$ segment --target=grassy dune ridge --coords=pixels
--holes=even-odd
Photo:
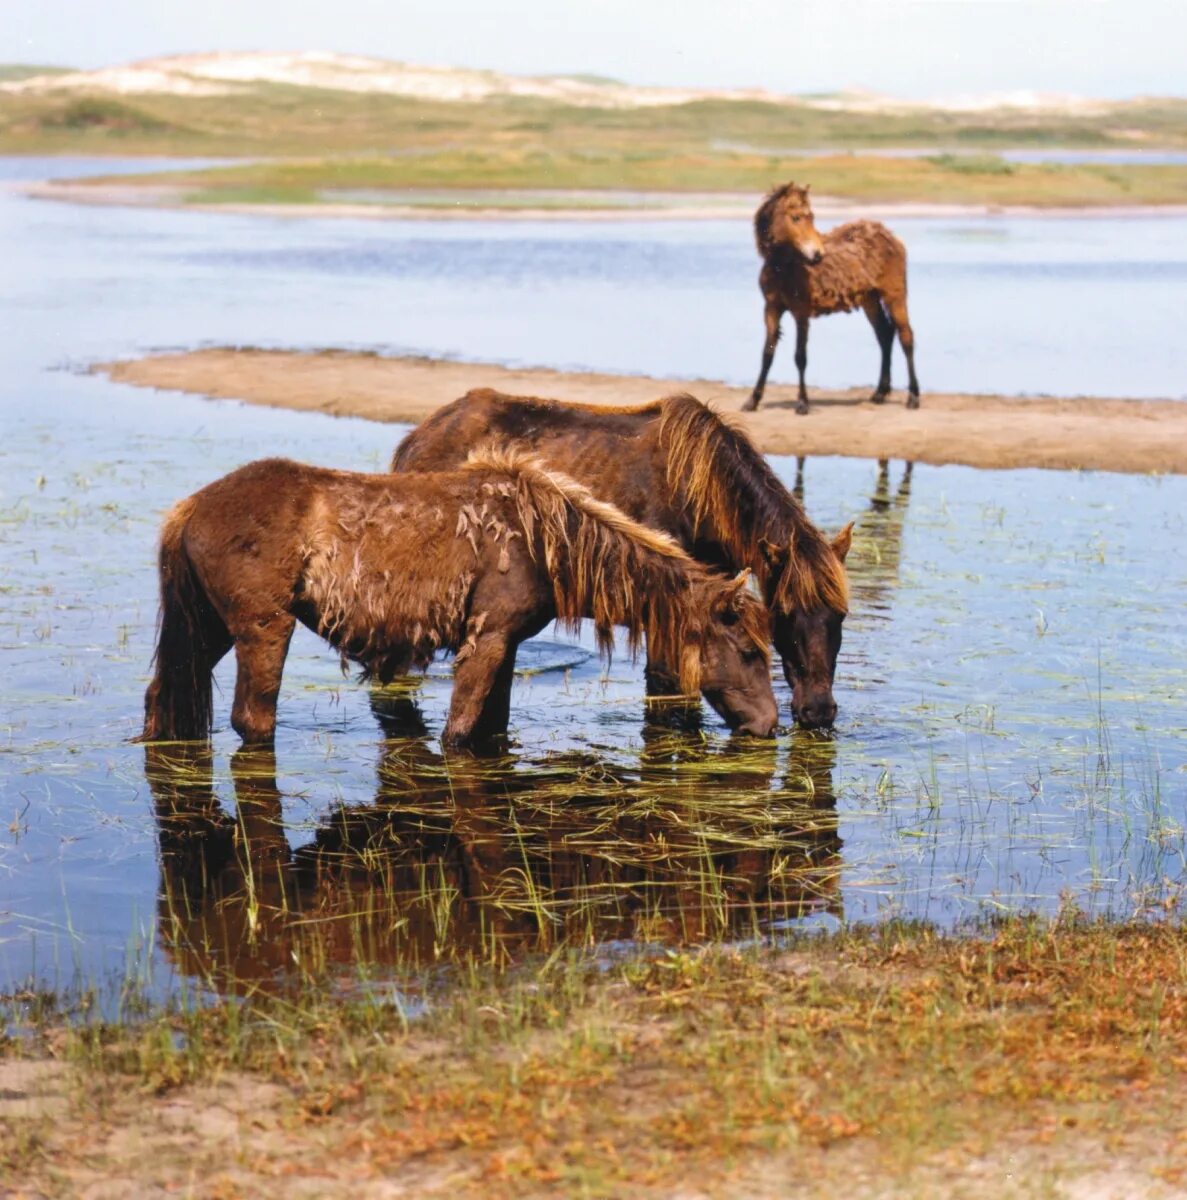
[[[802,102],[712,99],[650,108],[598,109],[535,98],[500,96],[468,103],[261,83],[234,96],[116,95],[93,93],[0,93],[0,152],[214,155],[296,159],[186,176],[192,200],[307,204],[333,188],[569,188],[692,191],[760,190],[791,175],[811,179],[819,191],[859,200],[1045,205],[1187,203],[1187,168],[1175,166],[1011,164],[991,153],[1006,147],[1169,148],[1187,146],[1187,100],[1151,100],[1105,105],[1096,113],[1007,110],[967,113],[925,110],[869,112],[823,110]],[[936,150],[928,159],[887,159],[841,152],[881,146]],[[837,149],[829,158],[801,157],[804,149]]]

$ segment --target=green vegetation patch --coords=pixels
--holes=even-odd
[[[159,133],[169,131],[174,128],[169,122],[159,119],[143,109],[112,98],[95,95],[73,98],[54,105],[39,114],[36,119],[41,128],[51,131],[72,131],[77,132],[100,131],[122,135],[140,133]]]
[[[1088,207],[1115,204],[1187,204],[1187,165],[1052,164],[1010,163],[994,156],[953,154],[920,158],[841,154],[807,158],[735,152],[674,153],[640,148],[623,154],[497,148],[453,150],[406,156],[367,156],[263,162],[197,171],[93,179],[87,182],[182,186],[206,203],[218,203],[221,195],[246,204],[254,192],[272,203],[311,203],[326,191],[368,191],[367,202],[404,204],[409,189],[456,189],[456,199],[464,202],[466,193],[494,189],[516,190],[521,194],[502,207],[558,207],[557,192],[616,192],[759,193],[788,178],[814,185],[816,192],[856,201],[999,205]],[[595,199],[588,195],[573,199],[572,208],[589,207]]]

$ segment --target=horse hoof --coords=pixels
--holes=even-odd
[[[743,405],[740,411],[745,412],[753,412],[757,410],[759,405],[759,400],[752,395]]]
[[[920,398],[916,393],[908,396],[906,407],[909,409],[918,409],[920,406]]]
[[[870,400],[871,404],[882,404],[886,401],[888,393],[883,391],[877,391],[871,395]]]
[[[797,406],[795,410],[797,415],[808,415],[810,411],[809,404],[805,401],[801,401]]]

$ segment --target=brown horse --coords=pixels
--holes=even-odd
[[[906,247],[882,224],[864,219],[845,223],[823,235],[816,230],[807,188],[790,183],[771,191],[757,211],[754,222],[757,247],[763,262],[759,283],[765,300],[765,337],[760,374],[743,411],[754,411],[759,407],[780,334],[782,313],[790,312],[795,320],[797,337],[795,359],[799,375],[799,397],[796,413],[810,412],[805,380],[809,318],[862,308],[871,323],[881,349],[881,373],[871,401],[881,404],[890,390],[890,365],[893,342],[896,332],[908,363],[909,379],[908,408],[919,408],[919,388],[914,365],[914,338],[907,312]]]
[[[748,572],[731,581],[710,573],[661,532],[645,529],[574,482],[527,456],[489,449],[452,474],[397,477],[327,470],[276,458],[242,467],[175,506],[164,522],[160,552],[162,617],[142,740],[202,738],[212,723],[211,670],[233,645],[238,669],[231,724],[247,743],[272,740],[282,669],[297,619],[383,682],[429,662],[439,648],[457,653],[453,698],[442,741],[455,746],[506,731],[516,648],[555,618],[572,629],[591,616],[603,654],[611,649],[614,625],[626,625],[632,652],[646,636],[649,654],[664,663],[687,695],[701,691],[732,728],[767,737],[778,720],[769,674],[767,613],[747,589]]]
[[[747,437],[690,395],[677,395],[636,408],[589,406],[475,390],[441,409],[400,442],[392,462],[393,471],[434,471],[455,468],[472,448],[494,438],[521,445],[581,481],[646,526],[666,531],[700,560],[733,571],[752,568],[773,617],[773,639],[793,694],[793,713],[803,727],[831,726],[837,710],[831,690],[849,596],[843,562],[851,541],[851,524],[830,543],[808,518]],[[671,690],[653,655],[648,664],[648,686],[651,691]]]

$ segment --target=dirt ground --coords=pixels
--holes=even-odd
[[[558,1180],[517,1176],[514,1149],[472,1141],[472,1131],[461,1126],[451,1144],[421,1140],[416,1114],[401,1118],[367,1102],[364,1087],[319,1097],[233,1071],[214,1082],[187,1085],[159,1094],[127,1078],[99,1105],[64,1063],[44,1059],[0,1062],[0,1120],[21,1143],[22,1167],[10,1174],[0,1169],[0,1196],[7,1200],[60,1197],[94,1200],[178,1196],[226,1200],[243,1197],[307,1198],[341,1196],[386,1200],[403,1197],[622,1196],[623,1180],[597,1179],[575,1193]],[[1079,1130],[1080,1114],[1067,1109],[1027,1113],[1035,1124],[998,1132],[991,1146],[971,1133],[969,1144],[935,1152],[923,1144],[889,1161],[879,1153],[877,1136],[858,1136],[823,1146],[806,1142],[789,1151],[755,1146],[743,1160],[710,1168],[693,1152],[682,1169],[679,1154],[629,1185],[630,1194],[649,1200],[771,1200],[846,1195],[853,1200],[1166,1200],[1184,1195],[1182,1101],[1136,1093],[1126,1104],[1114,1105],[1103,1129],[1088,1110],[1089,1130]]]
[[[908,411],[899,391],[885,405],[870,404],[868,388],[836,392],[811,388],[812,414],[796,416],[794,387],[772,384],[760,411],[740,418],[759,447],[767,453],[904,459],[936,465],[959,464],[983,468],[1039,468],[1101,470],[1131,473],[1187,473],[1187,405],[1183,402],[1092,398],[1029,398],[988,395],[924,393],[921,409]],[[596,404],[640,404],[675,391],[688,391],[725,412],[739,410],[749,390],[709,380],[685,381],[532,368],[510,369],[494,365],[328,351],[308,353],[246,349],[209,349],[98,365],[97,369],[119,382],[272,406],[391,422],[417,423],[442,405],[476,387]]]

